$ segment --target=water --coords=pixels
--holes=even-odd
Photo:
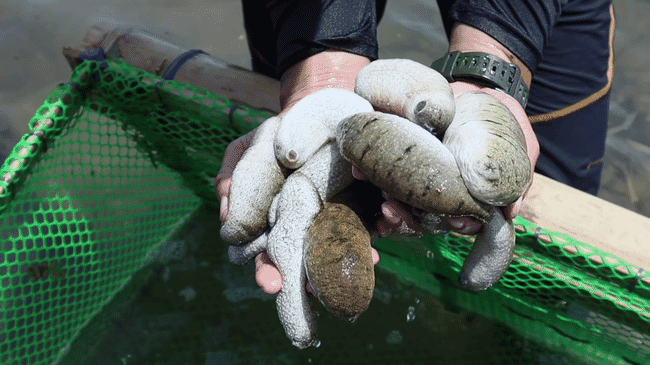
[[[318,344],[303,351],[293,347],[285,334],[277,315],[274,303],[275,297],[264,293],[255,284],[253,264],[241,266],[229,264],[224,244],[213,239],[218,235],[219,225],[206,223],[217,221],[218,213],[214,210],[205,209],[195,216],[186,237],[187,253],[185,257],[157,263],[154,276],[135,295],[133,301],[121,311],[112,313],[104,327],[100,342],[83,348],[73,347],[64,364],[111,365],[134,364],[335,364],[420,363],[434,359],[441,363],[468,364],[500,363],[545,364],[548,359],[559,355],[540,351],[539,345],[522,338],[507,327],[490,320],[445,304],[428,293],[405,284],[384,270],[377,268],[375,295],[368,310],[353,323],[343,321],[328,313],[318,301],[312,298],[311,303],[318,313]]]

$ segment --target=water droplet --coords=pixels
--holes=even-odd
[[[322,344],[320,340],[316,340],[313,345],[314,348],[319,348],[321,345]]]
[[[426,255],[427,259],[433,260],[435,257],[435,255],[433,251],[427,250]]]
[[[386,342],[391,345],[394,345],[401,344],[403,340],[403,338],[401,334],[398,330],[393,330],[388,334],[386,338]]]
[[[372,344],[368,344],[367,349],[370,351],[374,349],[374,345],[371,343]]]
[[[312,359],[310,358],[308,358],[308,363],[312,363]]]
[[[415,318],[415,314],[411,312],[410,312],[408,313],[407,314],[407,322],[412,322]]]
[[[415,310],[414,306],[409,306],[406,317],[407,323],[412,321],[415,320]]]

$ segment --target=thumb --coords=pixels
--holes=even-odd
[[[216,188],[217,196],[220,201],[220,218],[221,222],[225,222],[227,218],[229,210],[229,200],[230,190],[232,179],[232,173],[218,173],[216,180]]]
[[[233,172],[237,164],[241,159],[243,155],[250,146],[257,130],[256,128],[254,130],[238,138],[229,144],[226,148],[219,173],[217,174],[215,183],[216,187],[216,194],[220,201],[220,218],[223,223],[226,219],[228,214],[228,204]]]

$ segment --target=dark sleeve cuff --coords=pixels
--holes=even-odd
[[[352,0],[323,0],[319,1],[293,1],[289,3],[280,1],[271,6],[271,14],[274,24],[277,42],[277,69],[278,77],[296,63],[308,57],[328,49],[336,49],[368,57],[373,60],[378,58],[377,29],[377,13],[375,0],[356,1]]]
[[[449,15],[452,20],[467,24],[480,30],[494,38],[500,43],[507,48],[523,62],[534,72],[542,57],[542,52],[549,39],[551,30],[559,18],[561,11],[567,0],[542,1],[544,0],[530,1],[487,0],[479,2],[475,0],[457,0],[451,7]]]

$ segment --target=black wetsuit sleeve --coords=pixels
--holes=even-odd
[[[289,67],[306,58],[327,49],[337,49],[365,56],[374,60],[378,58],[377,25],[386,0],[318,0],[302,1],[280,0],[243,0],[244,21],[253,60],[253,68],[268,75],[275,70],[275,75],[269,75],[279,78]]]
[[[452,1],[438,0],[443,19],[448,35],[454,22],[461,22],[476,28],[491,36],[508,49],[530,68],[534,72],[542,57],[542,52],[549,40],[553,28],[557,22],[564,6],[569,0],[458,0]]]

